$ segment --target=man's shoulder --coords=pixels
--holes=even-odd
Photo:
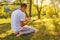
[[[19,9],[15,10],[11,13],[18,13],[19,11]]]

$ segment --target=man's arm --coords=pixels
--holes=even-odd
[[[25,21],[20,21],[20,25],[21,27],[25,26],[28,22],[28,21],[23,22]]]
[[[28,23],[29,21],[29,17],[25,19],[25,17],[24,13],[21,13],[20,16],[20,26],[22,27]],[[27,20],[26,21],[26,19],[27,19]]]
[[[20,21],[20,25],[22,28],[25,24],[24,21]]]
[[[31,19],[28,19],[24,21],[20,21],[20,23],[21,27],[22,27],[27,24],[30,20]]]

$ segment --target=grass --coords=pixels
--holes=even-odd
[[[39,20],[35,20],[35,18],[32,18],[32,20],[27,24],[33,27],[36,28],[36,32],[35,33],[29,34],[28,35],[24,35],[17,38],[15,37],[15,35],[12,33],[12,31],[11,32],[10,19],[9,18],[8,19],[0,19],[0,40],[60,40],[60,21],[59,20],[60,20],[58,17],[57,19],[47,19],[46,17],[45,19],[39,19]],[[57,29],[58,31],[56,31]],[[33,19],[34,19],[34,20]],[[34,20],[35,20],[35,21]]]

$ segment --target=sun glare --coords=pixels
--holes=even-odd
[[[11,2],[14,2],[16,0],[11,0]]]
[[[60,4],[58,6],[60,9]]]
[[[49,5],[50,4],[50,0],[45,0],[43,3],[43,5]]]
[[[38,5],[36,4],[41,5],[41,1],[39,0],[34,0],[34,4],[36,5]],[[38,2],[38,3],[37,4],[37,2]]]
[[[49,5],[50,4],[50,0],[43,0],[43,5],[42,3],[43,7],[45,5]],[[36,6],[38,1],[38,5],[41,5],[41,0],[36,1],[38,0],[34,0],[34,3]]]

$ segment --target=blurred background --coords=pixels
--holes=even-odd
[[[9,40],[7,39],[12,40],[25,40],[23,39],[29,40],[27,39],[32,40],[41,40],[39,39],[44,40],[60,40],[60,0],[0,0],[0,39],[3,40]],[[35,27],[37,29],[35,34],[31,34],[34,36],[29,35],[28,37],[28,34],[25,38],[25,36],[17,38],[13,36],[15,35],[13,34],[12,33],[10,23],[10,18],[13,11],[19,8],[22,3],[26,3],[27,5],[27,9],[25,13],[27,18],[28,16],[32,18],[31,19],[29,23],[26,25],[29,25]],[[39,35],[36,35],[37,34]]]
[[[19,7],[21,3],[26,3],[28,5],[26,13],[30,16],[32,17],[33,16],[38,16],[38,19],[46,17],[44,18],[49,18],[53,17],[51,18],[56,17],[60,17],[59,12],[60,14],[59,9],[60,11],[60,1],[58,0],[0,0],[0,18],[6,18],[10,17],[10,16],[12,12],[13,11],[19,8]]]

